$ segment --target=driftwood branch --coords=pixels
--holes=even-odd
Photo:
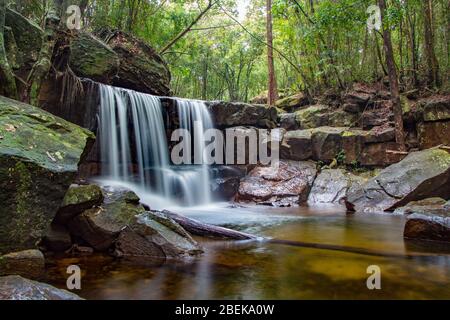
[[[189,32],[190,32],[194,25],[196,25],[203,16],[213,7],[216,2],[211,0],[210,0],[207,7],[202,11],[200,13],[191,23],[189,26],[182,31],[173,39],[162,49],[161,48],[160,54],[163,54],[170,48],[179,40],[183,37]]]
[[[210,238],[220,239],[239,240],[254,240],[258,238],[252,235],[237,231],[221,227],[211,225],[203,223],[193,219],[188,218],[172,212],[167,211],[163,211],[163,214],[172,219],[180,225],[190,233],[194,235]]]

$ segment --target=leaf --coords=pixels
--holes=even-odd
[[[14,133],[16,131],[16,127],[15,129],[14,125],[10,124],[6,124],[5,126],[5,130],[8,132],[10,132]]]

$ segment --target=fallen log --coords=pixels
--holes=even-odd
[[[210,238],[217,239],[240,240],[255,240],[259,237],[253,235],[221,227],[203,223],[193,219],[188,218],[172,212],[165,210],[162,213],[176,222],[181,226],[188,232],[194,235]]]

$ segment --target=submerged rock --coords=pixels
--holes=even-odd
[[[315,180],[308,199],[308,203],[314,204],[321,203],[339,203],[342,199],[346,197],[348,192],[362,186],[367,181],[363,177],[357,176],[342,169],[325,169],[319,174]]]
[[[82,298],[68,291],[59,289],[49,285],[31,280],[18,276],[8,276],[4,277],[0,277],[0,300],[83,300]]]
[[[404,160],[385,169],[377,176],[368,181],[363,187],[349,194],[346,204],[349,210],[365,212],[374,211],[390,211],[405,205],[409,202],[434,197],[450,198],[450,153],[441,149],[435,148],[409,154]]]
[[[1,256],[0,257],[0,276],[11,275],[18,275],[29,278],[36,279],[40,278],[43,274],[45,270],[45,260],[44,256],[41,251],[37,250],[26,250],[24,251],[11,253]]]
[[[78,169],[78,165],[89,150],[95,136],[90,132],[37,108],[0,96],[0,223],[2,227],[0,231],[0,252],[7,252],[35,248],[36,241],[40,240],[50,225],[67,190],[76,176]]]
[[[310,190],[317,173],[314,163],[310,162],[280,161],[278,167],[274,166],[267,167],[259,166],[252,170],[249,175],[242,180],[239,188],[239,192],[237,196],[237,200],[243,202],[254,202],[260,204],[267,204],[277,206],[284,206],[297,205],[307,200]]]

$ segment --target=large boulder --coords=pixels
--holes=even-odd
[[[346,203],[349,210],[360,212],[389,211],[405,205],[409,202],[434,197],[441,197],[445,199],[450,198],[450,153],[441,149],[435,148],[409,154],[404,160],[385,169],[377,176],[368,181],[363,187],[349,194]]]
[[[120,63],[118,55],[109,47],[104,43],[89,33],[81,32],[75,36],[71,43],[70,66],[78,77],[88,78],[100,82],[110,84],[118,72]]]
[[[312,139],[312,158],[317,161],[322,161],[329,162],[336,158],[343,149],[343,135],[349,128],[335,127],[321,127],[314,130],[313,131],[311,139]]]
[[[171,77],[170,72],[166,63],[156,51],[142,41],[133,36],[120,31],[104,30],[97,35],[106,42],[119,57],[120,61],[120,65],[118,74],[112,85],[155,95],[164,96],[170,95],[170,83]]]
[[[104,203],[100,207],[87,210],[73,218],[68,224],[71,234],[81,239],[98,251],[109,251],[120,257],[164,258],[174,258],[196,254],[201,252],[198,245],[180,226],[170,219],[152,212],[147,211],[139,202],[139,197],[131,191],[120,188],[108,188],[104,191],[105,197]]]
[[[37,60],[41,47],[43,32],[40,26],[13,10],[7,8],[5,16],[5,25],[11,28],[11,33],[7,33],[5,40],[8,53],[8,58],[14,62],[13,65],[18,73],[25,78],[28,71],[30,71],[34,64]]]
[[[58,289],[49,285],[31,280],[18,276],[8,276],[4,277],[0,277],[0,300],[83,300],[78,296],[65,290]]]
[[[308,203],[312,204],[325,203],[340,203],[342,199],[346,197],[348,192],[360,188],[366,181],[364,177],[357,176],[342,169],[325,169],[319,174],[315,180],[308,199]]]
[[[278,115],[277,109],[273,107],[268,107],[264,105],[255,105],[243,103],[238,103],[219,101],[215,101],[211,102],[206,102],[216,127],[225,128],[237,126],[253,126],[272,129],[276,127]]]
[[[11,253],[1,256],[0,257],[0,276],[11,275],[19,275],[28,278],[37,279],[41,277],[44,273],[45,269],[45,260],[44,256],[41,251],[37,250],[26,250],[24,251]]]
[[[12,100],[4,97],[0,97],[0,222],[0,252],[8,252],[35,248],[35,243],[40,240],[53,219],[66,192],[76,176],[79,164],[86,154],[95,138],[92,133],[35,107]]]
[[[310,162],[280,161],[277,167],[275,165],[267,167],[259,166],[252,170],[247,177],[242,180],[239,188],[239,192],[236,199],[241,202],[253,202],[259,204],[263,204],[277,206],[286,206],[297,205],[307,200],[310,190],[317,173],[314,163]]]
[[[438,197],[416,201],[412,201],[405,206],[398,208],[393,212],[396,214],[402,214],[407,215],[415,213],[443,213],[444,211],[450,209],[446,207],[447,201]]]

